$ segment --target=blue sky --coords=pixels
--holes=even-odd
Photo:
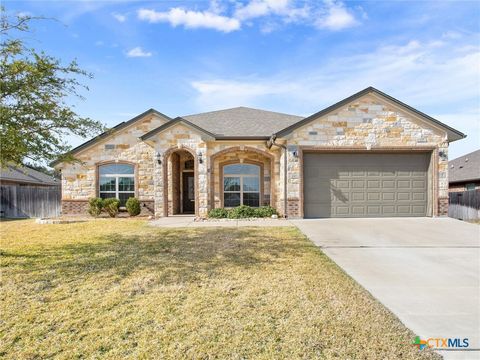
[[[152,107],[170,116],[176,116],[242,105],[307,116],[371,85],[467,134],[469,138],[450,144],[450,159],[480,148],[480,6],[478,2],[380,1],[367,2],[262,0],[232,1],[86,1],[3,1],[7,11],[54,18],[59,21],[37,21],[33,26],[34,33],[28,38],[31,45],[65,61],[77,59],[81,67],[93,73],[96,78],[84,82],[91,88],[83,102],[74,101],[80,114],[99,120],[111,127]],[[76,146],[85,140],[72,137],[69,142]]]

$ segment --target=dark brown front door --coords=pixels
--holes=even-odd
[[[194,172],[184,172],[183,175],[183,213],[194,213],[195,209],[195,193],[194,176]]]

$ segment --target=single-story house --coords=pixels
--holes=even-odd
[[[137,196],[145,209],[158,217],[189,213],[204,218],[212,208],[237,206],[243,204],[252,206],[271,205],[282,214],[292,218],[313,217],[381,217],[446,215],[448,210],[448,147],[450,142],[465,138],[464,134],[374,88],[369,87],[335,104],[307,117],[241,107],[172,118],[152,109],[73,149],[72,153],[82,163],[53,163],[62,172],[62,212],[67,213],[85,213],[89,197],[117,197],[123,204],[128,197]]]
[[[449,170],[449,192],[462,192],[464,191],[480,189],[480,149],[462,156],[450,161],[448,166]]]
[[[15,218],[42,217],[51,217],[60,215],[60,203],[61,193],[60,188],[61,182],[53,177],[44,173],[26,166],[22,167],[18,167],[13,165],[8,165],[0,169],[0,217]]]
[[[60,181],[49,175],[26,166],[24,167],[19,167],[12,165],[8,165],[0,169],[0,185],[14,185],[23,186],[60,187]]]

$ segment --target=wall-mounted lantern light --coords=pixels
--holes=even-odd
[[[199,164],[202,164],[203,162],[203,156],[202,152],[198,152],[198,153],[197,155]]]
[[[441,160],[445,161],[448,160],[448,156],[446,152],[444,150],[440,150],[439,152],[439,156]]]
[[[160,166],[162,163],[161,156],[162,158],[162,156],[160,152],[157,152],[155,156],[157,162]]]

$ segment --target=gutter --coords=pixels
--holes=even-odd
[[[284,151],[284,217],[286,218],[288,217],[287,212],[287,193],[288,195],[287,188],[287,155],[288,157],[287,146],[284,144],[277,144],[275,141],[277,137],[277,135],[273,133],[267,142],[266,145],[269,150],[272,146],[276,146],[282,148]]]

